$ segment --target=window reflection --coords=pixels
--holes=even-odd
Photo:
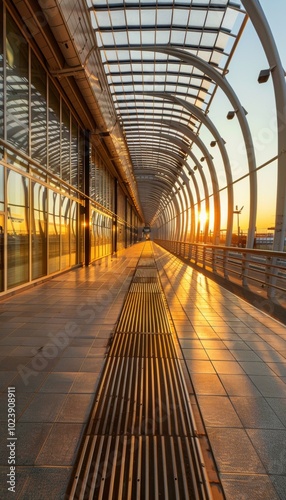
[[[49,247],[49,274],[60,270],[60,266],[60,196],[57,192],[49,191],[49,217],[48,221]]]
[[[8,283],[8,288],[19,285],[28,281],[29,277],[29,223],[28,219],[29,193],[28,179],[11,170],[8,170],[8,205],[7,209],[8,213],[7,228],[7,243],[8,271],[7,275]]]
[[[4,214],[0,214],[0,291],[3,291],[4,289],[4,242]]]
[[[37,183],[33,183],[32,188],[32,280],[43,276],[47,274],[47,211],[46,207],[47,203],[47,195],[45,187]]]
[[[3,87],[4,77],[3,72],[4,68],[3,67],[3,42],[2,35],[0,35],[0,138],[4,138],[4,120],[3,122],[4,114],[4,104]],[[2,33],[3,19],[3,8],[2,3],[1,1],[0,8],[0,33]]]
[[[49,141],[49,167],[51,171],[60,176],[60,96],[58,91],[51,81],[49,81],[49,108],[48,119],[49,135],[48,133]]]
[[[0,211],[4,211],[4,168],[1,164],[0,167]]]
[[[62,171],[61,175],[63,180],[70,183],[70,114],[69,110],[62,99],[62,113],[61,134],[61,167]]]
[[[77,187],[78,187],[78,163],[79,149],[78,126],[76,121],[72,119],[72,123],[71,156],[71,182],[72,186]]]
[[[71,220],[70,241],[70,265],[74,265],[77,264],[78,260],[77,254],[78,254],[77,250],[78,228],[78,206],[76,202],[72,200],[71,205]]]
[[[47,98],[46,71],[45,73],[42,66],[33,54],[31,66],[31,137],[32,157],[45,167],[47,164],[47,106],[46,102]]]
[[[17,26],[7,12],[7,18],[6,57],[6,103],[7,123],[6,127],[7,131],[7,140],[26,153],[28,153],[29,135],[29,92],[28,69],[28,45],[22,36]]]
[[[69,239],[70,233],[70,200],[66,197],[62,196],[61,205],[61,269],[65,269],[65,268],[69,267],[70,245]]]

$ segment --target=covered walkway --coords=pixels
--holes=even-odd
[[[286,428],[285,410],[286,394],[286,327],[215,283],[154,243],[147,243],[153,248],[155,261],[166,300],[173,340],[184,377],[194,418],[197,439],[200,443],[203,460],[213,496],[225,494],[226,499],[284,499],[286,490],[285,471]],[[82,440],[96,396],[96,392],[104,365],[107,361],[113,346],[112,339],[124,301],[146,243],[139,243],[131,248],[87,268],[79,268],[5,299],[0,303],[1,319],[1,436],[7,435],[6,411],[7,387],[15,387],[16,402],[17,492],[16,499],[70,498],[66,494],[75,472]],[[5,438],[1,444],[1,472],[6,473],[7,452]],[[1,481],[1,498],[7,498],[7,485]],[[136,314],[136,310],[129,309],[130,316]],[[135,498],[146,498],[143,493]]]
[[[285,3],[255,0],[0,0],[0,370],[1,398],[0,499],[12,494],[19,500],[128,499],[281,500],[286,499],[286,319],[286,99],[284,42],[272,19],[282,20]],[[246,291],[251,300],[239,299]]]

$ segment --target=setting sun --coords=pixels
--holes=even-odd
[[[208,219],[208,213],[204,211],[201,211],[199,214],[199,218],[201,228],[202,227],[204,227]]]

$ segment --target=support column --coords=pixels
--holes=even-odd
[[[90,204],[89,200],[90,186],[90,131],[85,129],[84,134],[84,152],[83,156],[84,166],[84,193],[86,196],[85,200],[84,223],[84,260],[85,266],[89,266],[90,262],[90,227]]]
[[[113,209],[114,214],[112,220],[112,253],[116,253],[117,251],[117,235],[118,227],[117,223],[118,203],[118,181],[115,177],[114,182],[114,211]]]
[[[286,231],[286,133],[286,97],[285,74],[277,48],[269,24],[258,0],[242,0],[245,9],[254,27],[262,45],[269,64],[269,68],[271,72],[276,103],[278,140],[278,167],[277,186],[276,213],[274,242],[273,249],[276,251],[283,251]]]

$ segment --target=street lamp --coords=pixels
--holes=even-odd
[[[271,67],[260,71],[258,78],[258,83],[264,83],[268,81],[270,75],[275,68],[276,67],[275,65]]]
[[[232,120],[236,114],[237,114],[239,110],[237,108],[236,110],[232,110],[228,112],[227,117],[228,120]],[[242,107],[242,109],[245,115],[246,115],[249,113],[245,110],[246,109]]]
[[[239,215],[241,214],[242,210],[245,207],[243,206],[239,209],[241,210],[238,210],[238,206],[236,204],[236,210],[233,211],[234,214],[237,214],[237,232],[238,236],[237,247],[239,243],[240,230],[239,221]]]

